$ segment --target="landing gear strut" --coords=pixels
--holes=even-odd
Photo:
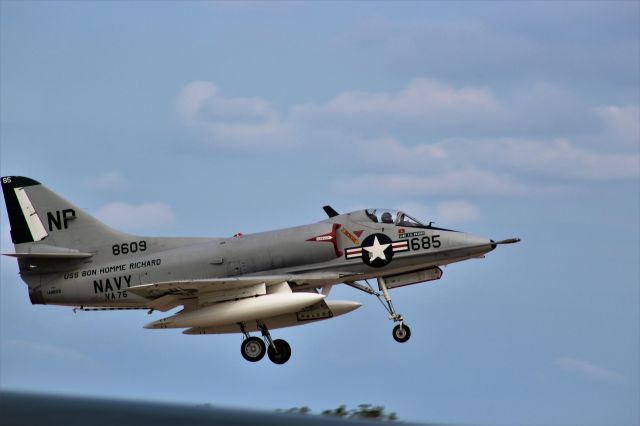
[[[241,353],[245,360],[252,362],[256,362],[262,359],[266,352],[266,345],[260,338],[256,337],[251,337],[246,330],[244,323],[239,324],[241,330],[245,337],[241,345]]]
[[[266,353],[271,361],[276,364],[284,364],[291,358],[291,347],[285,340],[281,339],[273,340],[266,325],[259,319],[256,323],[262,334],[262,339],[250,336],[244,323],[238,323],[239,327],[245,338],[241,345],[241,353],[244,359],[251,362],[256,362],[262,359]]]
[[[281,339],[277,339],[273,341],[273,345],[268,348],[267,353],[269,358],[273,363],[278,364],[284,364],[290,359],[291,355],[291,348],[289,344],[285,340]]]
[[[269,358],[273,363],[278,364],[284,364],[290,359],[291,355],[291,349],[289,344],[285,340],[281,339],[272,340],[271,336],[265,324],[260,321],[257,321],[257,324],[261,331],[263,337],[266,342],[268,342],[268,348],[267,353]]]
[[[411,335],[410,329],[404,322],[402,315],[397,313],[392,303],[384,277],[378,277],[377,280],[379,290],[383,293],[376,292],[366,280],[365,281],[367,285],[366,287],[355,282],[347,282],[348,285],[372,295],[375,295],[389,314],[389,319],[398,324],[393,329],[392,334],[393,338],[399,343],[403,343],[408,341]]]
[[[397,323],[392,332],[393,338],[400,343],[404,343],[408,341],[411,335],[410,328],[405,324],[402,316],[396,312],[391,300],[384,277],[378,277],[377,279],[379,288],[383,293],[384,298],[389,315],[389,319]]]

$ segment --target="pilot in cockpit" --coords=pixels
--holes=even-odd
[[[369,210],[364,210],[365,213],[372,222],[388,224],[405,227],[421,227],[426,228],[431,226],[431,223],[425,226],[420,222],[412,217],[403,212],[386,209],[380,213],[380,209],[373,209]]]
[[[384,212],[381,216],[381,221],[384,223],[393,224],[393,219],[392,214],[388,212]]]

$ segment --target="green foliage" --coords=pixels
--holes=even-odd
[[[275,411],[286,413],[302,415],[310,414],[311,410],[310,408],[306,406],[301,406],[303,407],[296,407],[290,408],[286,410],[279,409]]]
[[[360,404],[356,410],[351,410],[349,418],[366,419],[380,420],[389,421],[393,421],[397,420],[397,416],[395,412],[393,412],[386,414],[383,406],[373,406],[370,404]]]
[[[392,422],[398,420],[397,414],[395,412],[385,413],[383,406],[374,406],[370,404],[359,404],[357,409],[348,409],[346,405],[343,404],[334,409],[327,409],[321,412],[321,415],[327,416],[356,419],[371,420],[376,420]],[[295,407],[285,410],[276,410],[279,412],[298,414],[312,414],[311,409],[306,406],[301,407]]]
[[[322,415],[328,416],[343,417],[348,416],[349,412],[346,407],[346,405],[340,405],[340,406],[333,410],[329,410],[329,409],[322,411]]]

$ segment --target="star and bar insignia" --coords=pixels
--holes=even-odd
[[[373,267],[381,267],[390,263],[395,253],[409,250],[409,245],[407,240],[393,241],[385,234],[378,233],[367,236],[363,241],[360,247],[347,248],[345,251],[345,259],[351,259],[360,257],[364,263]]]

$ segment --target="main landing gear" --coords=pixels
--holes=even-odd
[[[383,293],[375,292],[367,280],[365,280],[367,286],[354,282],[347,282],[348,285],[372,295],[376,296],[386,310],[389,314],[389,319],[398,324],[393,328],[392,335],[395,340],[400,343],[406,342],[410,339],[411,331],[409,327],[405,324],[402,316],[396,312],[391,300],[384,277],[378,277],[377,280],[379,289]]]
[[[272,340],[271,336],[265,324],[258,320],[256,322],[258,327],[261,331],[263,338],[253,337],[246,331],[245,323],[239,323],[240,328],[245,338],[241,345],[241,354],[247,361],[254,362],[260,361],[264,356],[266,352],[270,360],[276,364],[284,364],[291,358],[291,347],[285,340],[281,339]]]

